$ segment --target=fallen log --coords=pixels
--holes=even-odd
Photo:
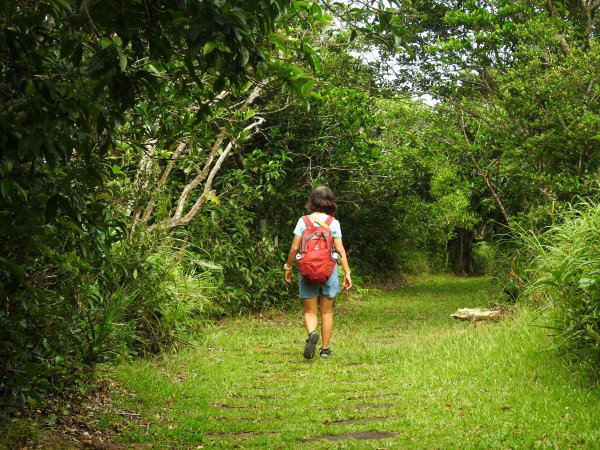
[[[464,309],[459,309],[454,313],[450,317],[457,320],[480,321],[484,320],[489,321],[496,321],[501,318],[505,311],[502,309],[490,309],[468,308],[462,308]]]

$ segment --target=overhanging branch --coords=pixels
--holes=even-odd
[[[213,166],[204,185],[203,191],[194,204],[186,214],[182,217],[182,210],[167,221],[167,228],[173,228],[188,225],[201,209],[211,195],[215,195],[212,185],[215,178],[225,160],[240,139],[241,140],[250,133],[254,133],[266,120],[261,117],[257,117],[255,122],[245,127],[237,137],[229,142]]]

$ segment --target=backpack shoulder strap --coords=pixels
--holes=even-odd
[[[325,223],[329,226],[331,225],[334,219],[334,217],[332,216],[328,216],[326,220],[325,219]]]
[[[321,220],[315,217],[312,217],[312,220],[322,227],[328,229],[330,228],[329,224],[330,225],[333,219],[330,221],[330,216],[328,216],[328,218],[324,221]]]
[[[302,218],[307,228],[310,229],[314,228],[314,225],[310,217],[305,215]]]

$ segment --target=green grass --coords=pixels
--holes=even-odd
[[[600,440],[600,392],[584,374],[567,365],[549,349],[553,343],[534,312],[522,311],[512,319],[496,323],[469,323],[453,321],[448,316],[459,307],[487,306],[485,292],[489,280],[435,276],[418,281],[413,286],[387,293],[373,292],[361,297],[342,296],[337,300],[333,347],[336,354],[330,359],[305,363],[301,356],[305,336],[301,319],[301,306],[289,314],[271,310],[260,317],[227,320],[208,329],[204,339],[177,353],[153,362],[140,362],[118,366],[113,374],[130,394],[115,397],[116,408],[142,414],[136,422],[123,419],[121,441],[129,443],[152,443],[154,448],[361,448],[594,448]],[[379,430],[396,433],[394,438],[372,440],[304,441],[310,437]]]

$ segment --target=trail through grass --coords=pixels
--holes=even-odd
[[[552,345],[546,330],[536,325],[534,312],[520,312],[515,318],[497,323],[469,323],[452,321],[448,316],[459,307],[486,306],[487,279],[432,277],[392,292],[374,292],[362,297],[339,296],[336,306],[332,358],[305,363],[301,355],[305,336],[301,319],[301,307],[290,313],[271,311],[261,317],[230,319],[209,329],[205,338],[181,352],[158,361],[120,365],[114,375],[129,393],[115,399],[121,411],[135,411],[142,419],[126,421],[127,414],[104,417],[105,424],[121,420],[121,441],[131,443],[152,443],[154,448],[360,448],[594,448],[600,445],[600,394],[591,381],[545,349]]]

